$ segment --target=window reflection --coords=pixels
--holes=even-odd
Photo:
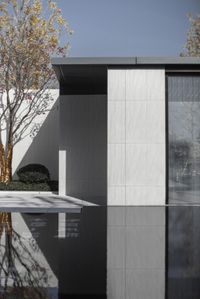
[[[169,144],[169,203],[196,203],[200,202],[200,76],[168,76],[168,114]]]

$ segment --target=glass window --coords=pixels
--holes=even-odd
[[[167,77],[168,89],[168,135],[169,179],[168,185],[169,187],[169,203],[200,203],[200,76],[196,75],[171,75]]]

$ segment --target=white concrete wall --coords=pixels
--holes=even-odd
[[[58,180],[58,157],[59,127],[58,129],[59,121],[59,104],[58,102],[59,90],[51,90],[51,93],[54,99],[50,104],[48,113],[37,116],[32,125],[39,124],[40,128],[36,136],[32,138],[29,133],[32,126],[30,126],[30,130],[27,131],[27,136],[14,147],[13,160],[12,170],[14,179],[17,179],[17,175],[16,173],[17,169],[31,163],[39,163],[45,165],[49,169],[50,173],[51,179]]]
[[[109,69],[108,72],[108,205],[160,205],[165,204],[165,69]]]
[[[59,169],[59,194],[65,194],[76,197],[96,203],[102,204],[106,204],[107,180],[107,169],[106,165],[107,161],[107,99],[106,95],[60,95],[60,128]]]

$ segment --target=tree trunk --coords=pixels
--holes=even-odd
[[[0,212],[0,238],[4,230],[7,235],[12,235],[12,220],[11,213],[4,212]]]
[[[4,146],[1,142],[0,147],[0,181],[3,182],[4,182],[5,166],[5,153]]]
[[[9,183],[12,179],[12,166],[13,150],[13,145],[9,143],[8,145],[7,154],[5,162],[5,170],[4,181],[5,183]]]
[[[9,183],[12,179],[12,167],[13,149],[13,145],[10,143],[9,143],[7,148],[7,152],[5,154],[5,150],[3,144],[0,144],[0,170],[1,168],[0,175],[0,181],[5,183]]]

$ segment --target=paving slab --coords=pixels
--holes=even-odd
[[[85,206],[98,206],[94,204],[74,197],[66,196],[62,196],[49,192],[15,192],[11,191],[11,192],[0,191],[0,211],[15,212],[40,213],[57,213],[55,212],[64,213],[80,213],[82,208]]]

